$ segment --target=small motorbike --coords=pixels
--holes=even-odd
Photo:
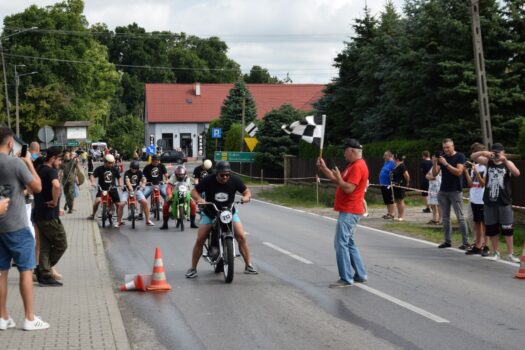
[[[177,221],[177,226],[178,228],[180,225],[181,231],[184,231],[184,222],[189,219],[190,209],[190,204],[191,198],[189,188],[186,183],[180,182],[175,183],[173,197],[171,205],[171,217]]]
[[[134,189],[133,191],[129,191],[128,200],[127,202],[128,206],[128,211],[129,217],[130,215],[132,229],[135,229],[136,216],[137,206],[137,201]]]
[[[206,253],[202,256],[213,266],[215,273],[223,272],[225,283],[232,283],[234,275],[234,259],[237,255],[235,251],[233,221],[233,204],[242,204],[242,201],[235,201],[231,206],[219,208],[213,203],[209,202],[204,203],[200,206],[210,206],[214,208],[216,213],[212,223],[212,229],[205,244]]]
[[[110,228],[113,224],[113,216],[115,212],[115,206],[113,202],[109,193],[112,189],[119,188],[116,186],[110,186],[108,190],[104,190],[99,186],[96,187],[101,191],[101,197],[102,219],[102,227],[105,228],[106,226],[106,221],[108,221]]]

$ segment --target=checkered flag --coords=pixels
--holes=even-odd
[[[302,120],[296,121],[289,125],[283,125],[282,129],[294,139],[301,139],[309,143],[315,144],[321,148],[323,148],[324,138],[325,122],[326,118],[325,114],[321,116],[318,115],[314,116],[307,116]]]

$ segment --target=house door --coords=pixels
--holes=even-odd
[[[181,133],[180,136],[180,147],[187,157],[193,157],[193,153],[192,138],[191,133]]]

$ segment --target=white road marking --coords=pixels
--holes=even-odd
[[[284,254],[301,262],[307,264],[313,264],[313,262],[295,254],[279,247],[271,243],[267,242],[263,242],[263,244],[271,248]]]
[[[421,243],[427,245],[437,247],[437,243],[432,242],[407,236],[383,230],[374,228],[368,226],[362,225],[358,225],[358,227],[374,231],[394,237]],[[301,213],[305,213],[305,211],[300,210],[293,208],[291,208],[276,204],[255,199],[251,200],[264,204],[272,205],[277,207],[294,211]],[[511,266],[519,266],[519,263],[516,263],[504,260],[498,260],[495,262],[505,264]],[[314,213],[309,213],[318,217],[333,221],[337,221],[337,219]],[[459,253],[464,254],[466,251],[455,248],[446,248],[446,250],[450,250]],[[471,256],[468,258],[475,258],[482,259],[486,260],[487,259],[480,256]]]
[[[451,322],[441,317],[431,313],[425,310],[394,297],[375,289],[363,284],[359,284],[355,283],[354,286],[358,287],[368,292],[386,300],[405,308],[411,311],[427,318],[438,323],[449,323]]]

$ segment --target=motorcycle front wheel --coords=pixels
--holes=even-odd
[[[230,283],[233,281],[234,273],[234,260],[233,241],[233,237],[226,237],[223,241],[223,268],[224,278],[226,283]]]

